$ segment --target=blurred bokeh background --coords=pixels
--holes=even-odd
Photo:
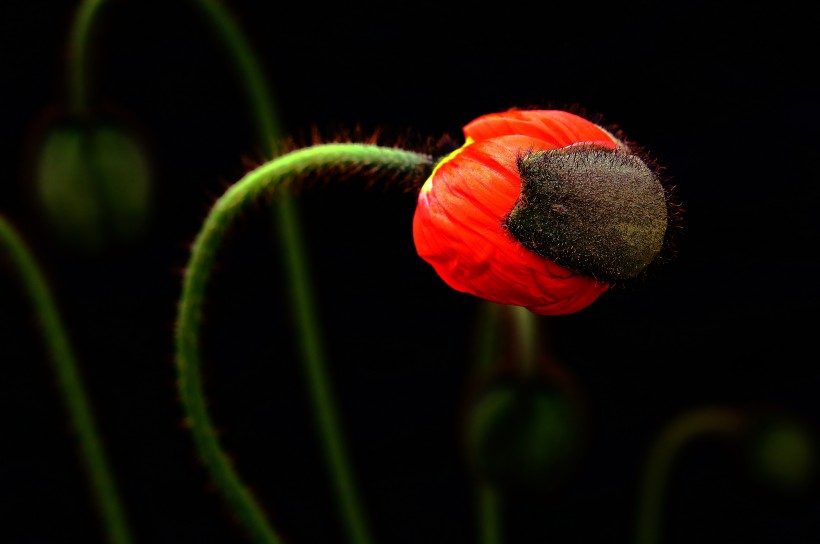
[[[726,406],[797,424],[813,440],[820,424],[817,336],[818,284],[820,93],[811,76],[813,40],[803,8],[686,2],[498,4],[483,9],[463,3],[287,4],[227,1],[267,70],[286,133],[307,143],[314,128],[331,137],[339,127],[460,139],[462,126],[479,115],[519,106],[580,106],[618,126],[664,166],[687,213],[676,259],[636,288],[612,291],[578,314],[538,319],[548,353],[571,377],[584,404],[584,443],[571,474],[557,489],[505,496],[503,521],[508,542],[633,542],[640,484],[650,446],[671,421],[703,406]],[[29,158],[45,114],[65,103],[66,40],[77,1],[11,0],[0,5],[0,157],[0,212],[23,232],[48,276],[74,346],[137,541],[182,544],[245,541],[201,467],[182,423],[173,358],[174,321],[188,249],[212,201],[262,156],[255,143],[253,118],[235,68],[193,1],[112,1],[104,5],[94,37],[93,104],[123,116],[142,137],[154,174],[151,219],[142,238],[92,255],[67,247],[48,228],[33,198]],[[299,197],[333,384],[361,492],[378,543],[477,543],[476,509],[461,436],[480,301],[450,290],[415,253],[411,232],[414,198],[404,192],[346,183]],[[288,542],[336,542],[342,539],[295,352],[271,214],[262,207],[245,214],[223,246],[207,302],[203,354],[210,406],[224,443]],[[103,540],[37,324],[12,269],[0,271],[0,427],[0,540],[12,544]],[[820,487],[809,477],[801,488],[779,489],[746,465],[749,438],[708,436],[686,447],[668,481],[662,543],[748,542],[802,544],[820,541]]]

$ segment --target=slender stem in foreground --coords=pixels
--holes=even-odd
[[[341,167],[388,170],[421,179],[432,169],[432,158],[412,152],[363,144],[325,144],[298,150],[269,161],[246,175],[226,191],[213,206],[194,242],[185,275],[178,312],[176,336],[176,360],[181,398],[196,446],[215,483],[255,543],[280,543],[281,539],[252,495],[246,487],[219,444],[212,422],[208,414],[200,371],[199,341],[206,286],[222,239],[239,213],[268,190],[287,188],[286,184],[301,176]],[[341,471],[336,482],[337,492],[348,510],[349,522],[362,522],[352,514],[359,512],[358,499],[348,471]],[[328,456],[337,463],[345,464],[341,434],[331,433],[328,437]],[[323,391],[328,403],[318,413],[326,429],[338,429],[328,390]],[[351,532],[361,543],[363,523],[352,528]],[[324,377],[316,383],[324,384]]]
[[[108,540],[113,544],[128,544],[132,541],[120,501],[90,406],[68,339],[45,278],[22,238],[7,220],[0,216],[0,245],[16,267],[41,324],[66,408],[69,414],[71,425],[78,438],[81,456],[97,504],[100,509]]]
[[[720,434],[727,435],[739,431],[744,423],[744,417],[739,411],[726,408],[713,408],[709,407],[696,410],[677,418],[665,427],[652,445],[645,465],[638,512],[636,544],[656,544],[660,543],[661,526],[665,489],[670,473],[670,469],[676,457],[684,447],[696,439],[711,434]]]

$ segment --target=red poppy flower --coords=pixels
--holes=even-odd
[[[493,302],[523,306],[538,314],[555,315],[575,312],[589,305],[605,292],[619,272],[607,274],[593,267],[591,273],[585,273],[585,257],[557,259],[540,250],[537,242],[527,243],[543,235],[543,223],[523,221],[523,231],[512,229],[507,221],[517,204],[525,206],[538,195],[522,194],[523,158],[551,156],[553,161],[569,156],[571,166],[585,160],[573,155],[579,150],[583,156],[600,155],[598,162],[611,163],[610,155],[627,164],[631,160],[625,145],[603,128],[577,115],[557,110],[510,111],[482,116],[463,127],[466,143],[439,163],[420,191],[413,223],[413,235],[418,254],[430,264],[447,284],[459,291],[469,293]],[[659,249],[666,226],[666,212],[663,189],[652,173],[650,182],[650,205],[640,207],[657,209],[663,205],[663,226],[656,217],[650,247],[643,252],[653,258]],[[550,247],[584,246],[586,239],[600,239],[599,232],[588,236],[576,218],[572,226],[575,237],[562,234],[566,239],[550,239],[541,246]],[[591,250],[604,269],[614,258],[609,250]],[[613,208],[599,203],[580,202],[581,216],[590,208]],[[635,230],[632,224],[624,225],[622,216],[612,229]],[[564,210],[564,201],[548,203],[550,208]],[[609,169],[620,173],[624,163]],[[624,185],[618,180],[603,185]],[[572,183],[589,184],[590,179]],[[638,208],[633,207],[623,213],[632,213]],[[631,192],[624,200],[634,200]]]

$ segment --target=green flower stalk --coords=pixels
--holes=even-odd
[[[20,277],[42,326],[46,342],[73,430],[76,434],[79,444],[80,455],[97,505],[101,514],[107,540],[112,544],[130,544],[132,540],[126,519],[86,392],[64,327],[46,280],[22,237],[6,219],[0,216],[0,248],[17,268]]]
[[[287,192],[298,179],[338,169],[372,172],[382,171],[412,179],[423,179],[432,170],[433,160],[429,156],[409,151],[363,144],[323,144],[295,151],[274,159],[251,171],[227,190],[214,204],[194,242],[185,274],[177,319],[176,342],[176,358],[180,395],[197,448],[213,479],[254,542],[270,544],[282,542],[281,537],[268,521],[265,514],[252,494],[246,487],[220,445],[208,412],[200,371],[200,336],[206,288],[221,241],[236,217],[253,202],[272,192],[276,198]],[[343,507],[349,535],[354,542],[363,543],[369,538],[360,511],[358,497],[349,471],[345,470],[344,445],[334,414],[329,388],[322,368],[313,365],[310,370],[313,386],[319,390],[318,414],[326,441],[326,452],[336,474],[335,485]],[[307,360],[315,362],[321,359],[314,357]]]

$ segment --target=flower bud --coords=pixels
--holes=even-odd
[[[48,224],[61,241],[70,247],[88,253],[95,253],[132,242],[142,235],[148,225],[151,202],[152,174],[145,150],[134,134],[117,122],[81,119],[64,119],[49,124],[36,151],[34,169],[35,197]]]
[[[581,439],[580,413],[574,399],[562,389],[545,381],[521,378],[514,380],[496,381],[481,391],[470,408],[466,428],[466,446],[469,463],[478,479],[502,489],[535,492],[554,489],[564,483],[571,472],[580,449]]]
[[[647,164],[607,130],[577,115],[557,110],[512,111],[481,116],[464,127],[466,144],[439,162],[421,189],[413,223],[414,241],[418,252],[450,287],[499,304],[522,306],[540,315],[557,315],[577,312],[590,304],[615,283],[638,276],[657,257],[665,243],[672,209],[665,186]]]

